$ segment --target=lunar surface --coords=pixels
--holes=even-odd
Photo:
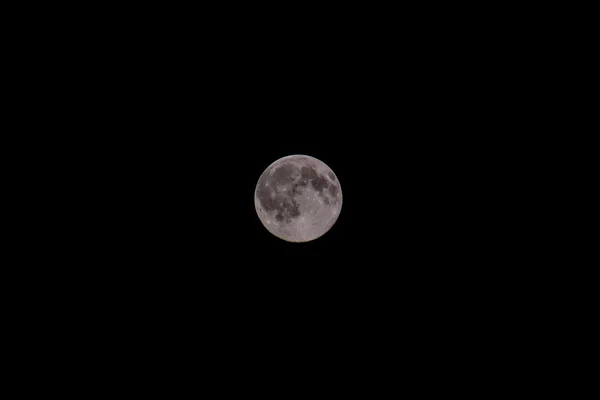
[[[338,219],[342,205],[342,193],[340,184],[335,174],[326,164],[315,158],[305,155],[291,155],[280,159],[272,163],[262,174],[257,184],[255,192],[255,207],[259,218],[267,230],[277,237],[290,242],[307,242],[318,238],[328,232]]]

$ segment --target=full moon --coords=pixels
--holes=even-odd
[[[342,193],[340,184],[334,172],[323,162],[313,157],[305,155],[290,155],[273,162],[261,175],[255,188],[255,207],[259,218],[266,229],[274,235],[289,242],[307,242],[318,238],[328,232],[338,219],[342,205]]]

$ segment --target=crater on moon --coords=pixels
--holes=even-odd
[[[341,210],[342,200],[341,187],[335,175],[327,165],[318,159],[304,155],[292,155],[280,159],[271,164],[263,173],[259,179],[255,192],[255,202],[257,214],[265,227],[276,236],[288,241],[297,242],[303,242],[313,240],[325,234],[335,223]]]

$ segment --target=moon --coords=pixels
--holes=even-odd
[[[340,183],[335,174],[325,163],[313,157],[306,155],[290,155],[277,160],[267,167],[258,180],[255,191],[255,206],[259,219],[268,231],[279,238],[289,242],[307,242],[319,238],[330,230],[337,220],[340,214],[342,206],[342,192]]]

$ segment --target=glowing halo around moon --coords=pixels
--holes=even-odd
[[[319,238],[330,230],[337,220],[340,214],[342,206],[342,193],[341,186],[334,172],[323,162],[313,157],[306,155],[290,155],[277,160],[267,167],[258,180],[255,191],[255,206],[257,214],[265,228],[274,235],[288,242],[307,242]]]

